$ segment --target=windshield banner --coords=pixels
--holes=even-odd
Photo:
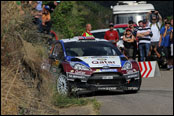
[[[88,56],[84,57],[76,57],[87,63],[91,68],[102,67],[121,67],[121,63],[120,58],[119,56]]]

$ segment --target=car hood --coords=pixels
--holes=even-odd
[[[75,57],[77,58],[88,64],[90,68],[95,68],[104,67],[108,68],[106,67],[121,67],[121,61],[119,56],[88,56],[84,57]]]

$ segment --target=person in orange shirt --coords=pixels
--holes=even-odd
[[[52,26],[51,22],[51,18],[49,10],[49,6],[47,5],[45,6],[44,6],[42,15],[40,24],[39,25],[39,30],[41,33],[45,31],[46,31],[47,34],[49,34],[51,29],[51,24]]]

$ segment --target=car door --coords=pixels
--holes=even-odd
[[[64,59],[64,55],[62,46],[60,42],[58,42],[52,45],[52,50],[51,48],[49,59],[51,66],[50,71],[54,73],[56,73],[60,70],[58,68],[60,64]]]

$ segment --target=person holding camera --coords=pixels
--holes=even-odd
[[[171,49],[171,66],[170,67],[172,71],[173,69],[173,17],[170,22],[171,22],[172,29],[170,35],[171,47],[170,45]]]
[[[166,60],[167,60],[167,69],[168,69],[172,68],[172,64],[174,64],[170,62],[172,62],[171,59],[172,61],[171,56],[171,47],[170,49],[171,45],[170,47],[171,43],[171,40],[173,32],[173,26],[172,28],[170,24],[172,23],[170,21],[166,21],[165,25],[166,26],[162,28],[161,31],[162,32],[160,32],[162,37],[160,39],[159,45],[162,51],[164,52]]]
[[[153,36],[151,38],[151,46],[149,54],[149,56],[151,56],[151,52],[154,51],[155,51],[155,52],[158,57],[159,53],[157,51],[160,38],[160,31],[162,24],[162,18],[158,11],[152,11],[148,13],[147,18],[148,22],[148,26],[150,27],[153,34]],[[149,18],[150,16],[150,20]]]
[[[152,33],[151,28],[147,26],[147,20],[143,20],[143,25],[138,28],[137,35],[139,41],[138,45],[140,54],[140,61],[145,61],[148,56],[150,48],[151,42],[151,38],[153,34]]]

